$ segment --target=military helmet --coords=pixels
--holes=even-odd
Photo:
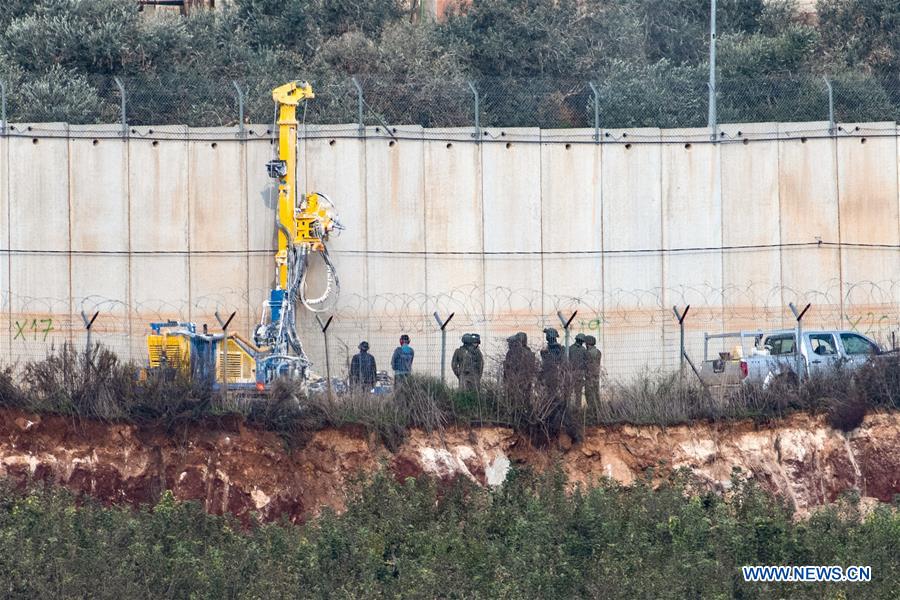
[[[596,338],[592,335],[586,335],[585,338],[585,343],[590,346],[592,346],[596,345]]]
[[[582,333],[578,333],[575,337],[575,341],[578,342],[585,342],[586,340],[586,336]]]
[[[480,344],[481,340],[480,339],[480,334],[476,333],[471,333],[473,334],[469,334],[470,336],[471,343],[476,344]]]
[[[471,343],[472,343],[471,336],[471,334],[466,333],[461,336],[461,341],[463,345],[467,345]]]
[[[360,351],[368,351],[369,349],[369,343],[366,341],[361,341],[358,347]]]
[[[544,333],[547,340],[553,339],[557,339],[559,336],[558,331],[554,328],[548,327],[543,329],[543,333]]]

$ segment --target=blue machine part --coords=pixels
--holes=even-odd
[[[270,292],[270,297],[269,304],[271,315],[271,322],[276,323],[281,320],[281,309],[283,301],[285,297],[286,291],[281,289],[272,289]]]
[[[216,341],[206,339],[199,337],[190,337],[191,349],[191,369],[193,380],[211,384],[215,381]]]
[[[181,327],[187,330],[191,333],[196,333],[196,327],[194,323],[190,322],[180,322],[172,320],[164,322],[151,322],[150,325],[152,331],[156,334],[161,334],[162,328],[177,327]]]

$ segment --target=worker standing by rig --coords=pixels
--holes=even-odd
[[[377,370],[375,358],[368,352],[369,346],[368,341],[363,341],[358,345],[359,353],[353,356],[351,360],[349,379],[350,387],[356,389],[362,388],[368,390],[375,386]]]
[[[410,337],[406,334],[402,334],[399,341],[400,345],[395,350],[392,356],[391,365],[394,372],[394,377],[395,385],[399,386],[406,380],[411,373],[414,356],[414,351],[410,345]]]

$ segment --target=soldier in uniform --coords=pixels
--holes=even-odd
[[[589,405],[596,405],[599,401],[599,382],[601,371],[601,363],[602,353],[596,346],[596,338],[590,335],[585,337],[587,361],[586,359],[587,374],[585,385],[585,390],[586,400]]]
[[[546,341],[546,345],[541,351],[541,381],[549,395],[556,395],[561,391],[563,375],[562,370],[564,358],[564,347],[558,343],[558,333],[556,329],[547,327],[543,331]]]
[[[584,345],[586,338],[585,334],[580,333],[575,336],[575,341],[569,348],[568,354],[569,372],[571,379],[573,396],[571,407],[577,409],[581,407],[582,399],[582,395],[584,391],[588,371],[587,358],[587,350]]]
[[[483,356],[480,350],[480,336],[476,334],[464,334],[461,339],[463,345],[455,351],[452,358],[451,367],[459,382],[459,388],[464,391],[477,391],[479,387],[484,365]]]
[[[530,404],[535,374],[537,369],[535,356],[527,344],[527,335],[523,332],[519,332],[507,339],[508,349],[503,364],[503,382],[509,402],[514,406],[522,407]]]

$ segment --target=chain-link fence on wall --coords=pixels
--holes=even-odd
[[[508,79],[406,81],[367,76],[312,82],[317,98],[305,106],[301,117],[311,124],[357,123],[363,125],[408,124],[434,128],[478,127],[605,128],[661,127],[666,128],[707,127],[710,97],[705,73],[695,69],[684,72],[674,69],[636,80],[625,73],[612,80]],[[239,80],[92,77],[60,85],[50,80],[19,88],[3,84],[4,122],[125,123],[131,125],[163,125],[216,126],[273,122],[274,108],[270,89],[284,82],[265,79]],[[832,77],[821,76],[744,78],[719,81],[715,95],[717,122],[732,123],[804,121],[864,122],[900,120],[900,79],[888,83],[863,75]]]

